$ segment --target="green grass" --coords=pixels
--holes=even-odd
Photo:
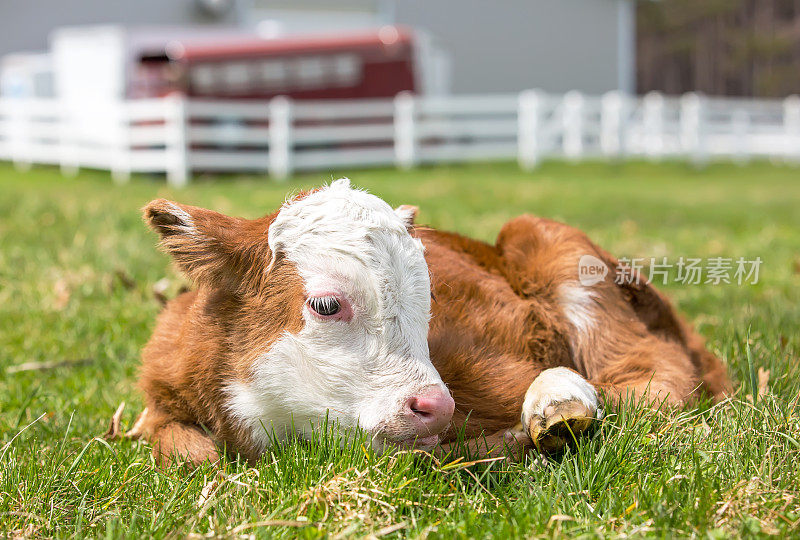
[[[135,385],[139,351],[148,338],[159,307],[151,288],[166,276],[173,295],[182,282],[140,220],[139,209],[151,198],[164,197],[252,218],[276,207],[289,192],[330,180],[330,175],[310,175],[280,185],[262,178],[200,179],[181,192],[169,188],[159,179],[137,178],[125,186],[113,186],[107,174],[87,172],[68,180],[49,168],[20,173],[0,163],[0,531],[39,536],[124,536],[247,535],[288,537],[355,536],[387,533],[395,537],[512,536],[712,536],[800,534],[800,387],[797,364],[800,336],[800,170],[760,163],[742,167],[716,164],[700,171],[678,164],[546,164],[534,173],[521,173],[513,163],[424,169],[409,173],[390,170],[351,172],[353,181],[394,204],[418,204],[422,222],[492,241],[504,221],[525,211],[554,218],[584,229],[593,239],[617,255],[631,257],[760,257],[764,260],[758,285],[669,285],[666,290],[708,340],[709,347],[724,359],[739,389],[734,399],[717,407],[662,414],[629,404],[611,412],[599,429],[554,460],[513,465],[499,463],[441,464],[410,454],[376,456],[357,443],[342,448],[330,439],[278,445],[255,468],[228,462],[215,490],[201,503],[201,491],[217,473],[211,468],[157,470],[144,443],[99,440],[119,402],[127,402],[122,424],[129,427],[143,403]],[[58,368],[16,372],[7,368],[29,362],[67,362]],[[753,401],[758,367],[769,371],[768,391]],[[284,520],[285,525],[250,525],[265,520]]]

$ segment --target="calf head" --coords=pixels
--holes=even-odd
[[[219,337],[220,360],[227,366],[218,383],[225,413],[250,434],[253,445],[264,448],[274,433],[281,437],[296,432],[307,434],[326,417],[344,427],[359,427],[371,433],[374,447],[380,449],[388,442],[431,446],[451,419],[454,402],[430,360],[427,339],[431,295],[429,276],[421,242],[408,233],[410,214],[402,208],[395,212],[381,199],[350,187],[348,180],[342,180],[287,202],[277,213],[257,220],[244,220],[162,200],[151,202],[145,209],[146,220],[161,234],[163,246],[198,286],[207,322],[203,331]]]

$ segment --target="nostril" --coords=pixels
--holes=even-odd
[[[426,409],[424,404],[420,404],[420,400],[416,398],[411,398],[409,405],[410,409],[414,414],[423,418],[426,418],[434,416],[433,412],[429,409]]]
[[[437,386],[433,386],[425,389],[416,395],[409,398],[406,403],[407,409],[421,424],[427,431],[436,432],[441,431],[449,422],[452,416],[454,405],[453,400],[449,393]]]

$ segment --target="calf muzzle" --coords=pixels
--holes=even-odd
[[[404,406],[404,413],[416,429],[418,445],[426,446],[429,441],[435,444],[438,439],[438,434],[446,428],[451,420],[455,408],[454,400],[446,389],[438,385],[433,385],[425,388],[408,398]]]

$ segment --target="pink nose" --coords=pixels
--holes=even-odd
[[[448,391],[438,386],[429,386],[408,399],[406,403],[406,409],[414,419],[418,426],[419,435],[423,437],[440,433],[448,424],[452,417],[455,405],[453,399]]]

